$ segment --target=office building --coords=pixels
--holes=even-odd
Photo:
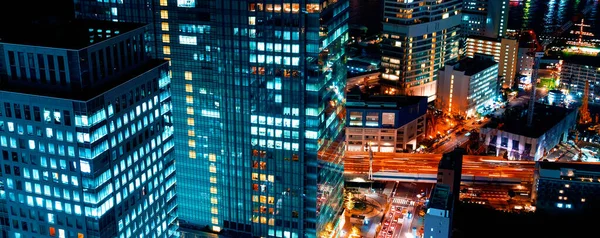
[[[534,57],[529,55],[531,52],[535,52],[541,49],[541,46],[538,41],[536,35],[533,31],[529,30],[530,31],[522,31],[518,42],[519,46],[517,54],[517,74],[523,77],[520,83],[527,84],[531,84],[531,76],[534,64]]]
[[[600,87],[597,86],[600,84],[600,57],[596,56],[571,55],[563,58],[560,64],[561,65],[560,76],[561,83],[569,90],[569,94],[579,98],[583,97],[586,82],[589,82],[590,87],[589,89],[590,95],[588,95],[590,102],[600,102]]]
[[[456,148],[452,151],[444,154],[438,165],[438,169],[437,184],[443,184],[448,186],[452,194],[451,199],[453,202],[459,199],[460,186],[462,175],[462,165],[463,157],[466,153],[465,149],[460,148]]]
[[[352,91],[348,93],[348,98],[346,104],[346,120],[348,124],[346,128],[346,149],[349,151],[364,151],[370,145],[372,151],[377,152],[401,153],[405,151],[412,151],[417,149],[417,139],[425,133],[426,122],[425,119],[427,108],[427,98],[418,96],[369,96],[369,93],[358,92],[359,97],[353,98],[351,94],[357,93],[358,87],[354,87]]]
[[[163,60],[150,59],[144,45],[148,28],[140,24],[87,21],[74,21],[50,25],[20,26],[21,31],[0,33],[0,144],[3,190],[1,195],[8,209],[9,237],[178,237],[175,190],[174,146],[168,71],[168,63]]]
[[[596,163],[582,163],[572,162],[568,163],[560,162],[539,162],[536,166],[532,198],[535,201],[536,209],[551,212],[596,212],[600,207],[600,201],[597,194],[600,190],[600,185],[598,182],[600,178],[600,165]]]
[[[509,6],[509,0],[463,0],[463,7],[461,27],[461,32],[463,36],[480,36],[494,38],[505,37],[507,29]]]
[[[474,58],[464,58],[458,62],[449,64],[439,71],[437,106],[446,114],[459,115],[466,117],[470,117],[480,115],[487,113],[485,108],[491,105],[497,99],[498,91],[498,64],[493,60],[493,56],[476,54]]]
[[[490,152],[494,151],[497,156],[503,156],[506,154],[509,159],[514,160],[528,160],[537,161],[545,155],[558,144],[566,141],[570,130],[574,128],[577,118],[577,110],[554,106],[536,103],[533,113],[534,113],[531,127],[527,125],[527,113],[523,110],[514,109],[507,113],[499,120],[490,122],[480,129],[480,134],[484,137],[484,142]]]
[[[349,0],[330,1],[314,0],[290,2],[235,1],[231,0],[206,1],[194,0],[155,0],[153,4],[89,0],[75,0],[75,6],[78,18],[98,18],[112,21],[143,22],[152,24],[154,34],[148,37],[149,47],[158,57],[170,60],[174,110],[175,132],[178,186],[179,226],[187,229],[221,231],[235,237],[255,236],[300,237],[318,237],[338,234],[343,200],[343,157],[344,93],[346,74],[344,49],[348,36]]]
[[[430,102],[436,99],[436,89],[437,71],[443,68],[445,64],[458,58],[459,42],[459,36],[458,32],[461,21],[461,12],[462,0],[433,1],[427,0],[401,1],[391,0],[384,0],[383,33],[384,40],[381,44],[382,56],[381,64],[383,69],[382,80],[390,81],[398,87],[400,94],[405,94],[417,96],[427,96]]]
[[[434,187],[430,195],[426,213],[424,217],[424,237],[433,238],[450,238],[452,234],[452,218],[453,208],[452,193],[449,185],[437,183]]]
[[[492,38],[471,36],[466,39],[467,45],[466,57],[474,57],[475,54],[480,54],[493,55],[496,62],[498,62],[498,76],[503,79],[502,84],[503,87],[510,87],[513,85],[516,74],[518,43],[516,39],[504,38]]]

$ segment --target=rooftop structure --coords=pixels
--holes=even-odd
[[[485,143],[489,146],[490,150],[495,150],[497,155],[502,156],[507,152],[509,158],[513,159],[534,160],[538,160],[558,143],[566,140],[570,129],[575,125],[577,116],[577,110],[554,106],[536,103],[534,111],[532,126],[527,126],[527,115],[526,110],[519,110],[516,108],[509,108],[502,119],[498,120],[493,120],[486,124],[481,130],[481,134],[485,136]]]

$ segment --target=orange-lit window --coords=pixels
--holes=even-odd
[[[161,13],[161,19],[166,19],[170,18],[168,16],[168,11],[166,10],[161,10],[160,15]]]
[[[193,88],[191,84],[186,84],[185,88],[186,92],[190,92],[189,93],[193,92]]]
[[[187,107],[187,109],[186,110],[188,115],[194,115],[194,111],[193,107]]]
[[[185,70],[184,75],[185,80],[192,80],[192,72],[190,71],[186,71]]]
[[[195,140],[191,139],[189,139],[188,142],[188,146],[191,147],[195,147],[196,145]]]
[[[189,153],[189,158],[194,159],[196,159],[196,152],[192,150],[189,150],[189,151],[188,155]]]
[[[193,118],[188,118],[187,120],[187,124],[190,126],[194,126],[195,123]]]
[[[306,9],[308,13],[314,13],[319,12],[319,4],[307,4]]]
[[[259,185],[257,184],[253,184],[252,187],[254,191],[259,191]]]
[[[84,234],[80,233],[78,233],[78,238],[84,238],[85,237]]]
[[[195,136],[195,131],[193,130],[188,130],[188,136]]]
[[[168,34],[163,34],[162,37],[162,42],[165,43],[170,43],[170,35]]]
[[[171,54],[170,50],[170,46],[163,46],[163,53],[167,55]]]
[[[194,98],[192,96],[188,95],[186,97],[186,103],[191,104],[193,104],[194,100]]]
[[[162,31],[169,31],[169,24],[167,22],[163,22],[162,21],[161,26]]]
[[[49,235],[54,237],[55,235],[56,237],[56,231],[54,227],[49,227]]]

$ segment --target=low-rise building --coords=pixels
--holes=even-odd
[[[532,126],[527,126],[527,114],[525,110],[521,111],[514,109],[507,109],[504,118],[496,121],[492,121],[487,124],[480,130],[483,141],[488,147],[488,151],[495,151],[496,156],[502,156],[506,155],[509,159],[524,160],[538,160],[558,144],[567,140],[569,130],[575,126],[578,110],[536,103],[534,111]]]
[[[466,55],[469,57],[473,57],[477,54],[493,55],[495,61],[498,62],[498,76],[504,77],[504,81],[502,83],[503,87],[511,87],[517,71],[516,69],[517,63],[518,42],[516,39],[508,38],[492,38],[473,36],[471,36],[466,39],[467,47]]]
[[[448,238],[451,236],[452,228],[452,216],[453,210],[452,193],[450,187],[447,185],[438,183],[435,186],[430,196],[427,211],[424,217],[424,237],[433,238]]]
[[[493,56],[480,54],[475,54],[474,57],[465,58],[456,63],[448,64],[439,71],[437,95],[437,105],[444,113],[469,117],[482,113],[484,107],[492,104],[497,97],[498,93],[498,64],[493,60]]]
[[[599,209],[600,199],[598,195],[600,192],[600,164],[596,163],[583,163],[543,162],[539,162],[536,167],[534,178],[533,195],[532,197],[538,210],[553,212],[581,212]]]
[[[590,92],[589,98],[590,102],[600,102],[600,57],[594,56],[572,55],[573,56],[563,57],[561,64],[560,78],[563,85],[567,86],[571,95],[579,97],[583,96],[586,81],[590,83],[589,93]]]
[[[364,151],[369,143],[373,152],[402,152],[406,150],[413,150],[417,148],[417,138],[425,133],[425,117],[427,109],[427,97],[417,96],[376,96],[364,94],[357,88],[354,88],[348,97],[346,104],[347,116],[346,139],[348,151]]]

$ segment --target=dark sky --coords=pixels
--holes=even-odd
[[[36,21],[42,21],[40,22],[48,21],[52,19],[69,19],[73,17],[73,0],[30,0],[24,1],[20,0],[3,1],[2,6],[0,9],[0,21],[1,19],[0,29],[3,27],[9,27],[13,23],[21,21],[27,22]]]

